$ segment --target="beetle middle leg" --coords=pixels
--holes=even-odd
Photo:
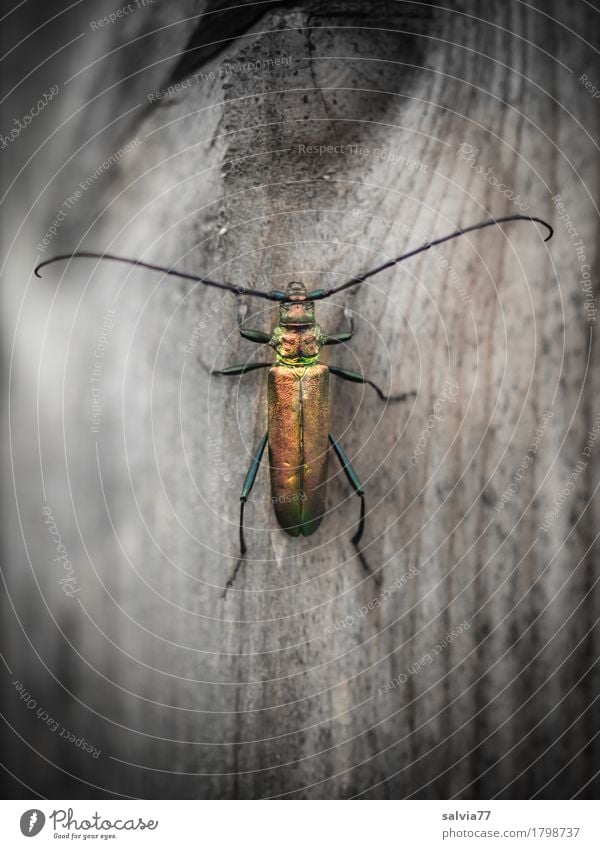
[[[351,540],[356,550],[362,565],[365,570],[374,580],[377,584],[381,584],[381,577],[372,571],[359,544],[363,534],[365,523],[365,493],[359,478],[350,461],[342,448],[332,435],[333,434],[329,433],[329,440],[336,454],[344,472],[355,493],[359,496],[361,501],[359,522],[357,530]]]
[[[387,395],[372,381],[357,373],[350,370],[330,365],[329,368],[330,373],[347,381],[370,385],[376,392],[382,401],[391,403],[394,402],[402,402],[408,398],[417,396],[415,390],[397,395]]]
[[[212,370],[210,375],[225,376],[231,376],[240,375],[261,368],[271,367],[274,363],[270,362],[262,362],[260,363],[249,363],[235,364],[220,370]]]
[[[267,443],[268,433],[265,433],[258,446],[252,458],[251,464],[244,480],[240,497],[240,515],[239,526],[240,556],[232,574],[226,583],[222,597],[225,597],[227,590],[232,587],[238,572],[241,567],[245,557],[246,549],[244,534],[244,511],[245,505],[253,487],[261,460]]]
[[[224,369],[220,370],[212,370],[210,374],[221,376],[231,376],[240,375],[258,369],[267,367],[273,364],[265,361],[260,363],[255,363],[235,364]],[[238,310],[238,329],[241,336],[249,341],[261,344],[266,344],[271,340],[269,336],[261,331],[248,329],[243,328],[243,316],[241,310]]]

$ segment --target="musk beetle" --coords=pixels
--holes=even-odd
[[[370,571],[360,545],[365,523],[365,493],[359,478],[342,447],[329,431],[329,373],[348,381],[370,385],[384,401],[401,401],[416,393],[410,392],[395,396],[386,396],[374,382],[355,372],[319,362],[321,347],[348,342],[353,336],[352,324],[346,332],[326,334],[315,320],[315,302],[361,284],[369,278],[423,251],[470,232],[512,221],[535,222],[547,228],[546,242],[553,236],[552,227],[540,218],[516,214],[483,221],[421,245],[333,288],[308,291],[302,282],[290,282],[285,291],[263,291],[216,281],[171,268],[109,254],[84,251],[59,255],[40,263],[35,270],[37,277],[41,268],[54,262],[74,258],[90,258],[120,262],[199,282],[207,286],[229,291],[237,296],[248,296],[278,302],[280,307],[279,321],[271,335],[244,327],[242,317],[237,318],[240,336],[249,341],[273,347],[276,362],[235,364],[212,374],[227,376],[241,375],[257,369],[268,368],[268,428],[255,451],[240,494],[240,558],[226,588],[231,586],[246,553],[244,534],[244,508],[253,486],[264,451],[268,444],[272,499],[277,520],[282,529],[293,536],[314,534],[324,515],[329,447],[333,450],[352,488],[360,500],[360,517],[352,542],[365,569]]]

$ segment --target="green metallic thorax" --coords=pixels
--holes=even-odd
[[[279,323],[274,330],[269,343],[274,350],[279,364],[293,366],[311,365],[318,362],[320,351],[325,342],[325,338],[320,326],[315,322],[314,307],[314,302],[306,300],[306,289],[302,283],[293,282],[288,285],[289,300],[281,304]]]

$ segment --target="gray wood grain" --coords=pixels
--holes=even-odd
[[[146,96],[166,85],[198,21],[175,27],[175,12],[151,10],[105,30],[93,49],[118,52],[76,80],[69,108],[108,89],[61,133],[37,173],[50,180],[65,154],[100,131],[39,201],[8,262],[6,329],[18,331],[14,351],[4,346],[10,429],[4,485],[7,664],[48,714],[102,751],[96,759],[61,738],[25,707],[6,677],[8,718],[39,756],[10,731],[6,766],[42,796],[111,794],[151,797],[508,797],[594,795],[597,754],[597,445],[547,532],[539,529],[574,470],[598,417],[595,328],[588,318],[574,242],[551,199],[559,193],[594,269],[598,213],[598,106],[577,77],[599,66],[581,39],[597,31],[597,12],[580,4],[333,4],[274,5],[245,32],[190,73],[208,75],[151,106]],[[418,390],[417,399],[385,407],[369,389],[332,379],[332,425],[367,488],[365,552],[381,583],[364,574],[350,542],[359,507],[332,457],[327,517],[314,538],[289,539],[276,527],[263,467],[247,510],[249,559],[224,599],[223,588],[236,563],[239,488],[266,421],[265,375],[209,379],[210,369],[262,355],[236,334],[236,299],[198,286],[114,265],[55,267],[23,293],[35,245],[71,189],[130,140],[140,141],[85,192],[47,253],[87,245],[264,289],[302,278],[311,287],[339,282],[425,240],[482,218],[519,212],[515,203],[466,161],[463,145],[534,213],[554,222],[556,237],[546,245],[534,224],[481,232],[430,251],[318,307],[325,329],[343,329],[345,308],[356,317],[353,343],[328,351],[329,361],[361,371],[393,392]],[[58,584],[55,543],[41,512],[50,507],[81,590],[71,599]],[[277,317],[272,306],[246,298],[248,325],[268,331]],[[92,388],[99,389],[99,425],[92,432]],[[166,24],[167,29],[124,48],[126,42]],[[84,66],[87,35],[71,61]],[[227,71],[226,63],[258,63],[253,69]],[[204,4],[189,4],[178,16],[201,13]],[[509,492],[524,458],[534,458]],[[320,156],[306,146],[334,146]]]

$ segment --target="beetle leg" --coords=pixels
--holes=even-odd
[[[237,320],[237,324],[240,335],[249,341],[261,344],[268,344],[271,336],[261,331],[243,328],[243,318],[247,308],[241,303],[238,308]]]
[[[274,364],[270,362],[264,362],[260,363],[254,363],[236,364],[221,370],[212,370],[211,375],[231,376],[240,375],[253,370],[269,367]]]
[[[354,320],[353,315],[348,311],[344,311],[349,323],[349,331],[326,335],[325,338],[324,345],[329,345],[345,343],[351,340],[354,334]]]
[[[353,333],[354,332],[350,331],[332,334],[328,334],[325,338],[324,345],[330,345],[339,344],[350,341],[353,337]]]
[[[260,344],[268,344],[271,337],[267,334],[261,331],[257,330],[248,329],[244,329],[240,327],[239,330],[241,336],[249,341]]]
[[[255,481],[260,463],[267,443],[268,433],[265,433],[258,446],[254,454],[249,468],[243,483],[240,499],[240,519],[239,524],[240,556],[231,577],[227,580],[222,597],[225,597],[227,590],[232,587],[238,572],[243,562],[246,551],[246,546],[244,536],[244,508]]]
[[[329,365],[329,372],[344,380],[363,384],[367,384],[374,388],[381,400],[387,402],[400,402],[417,395],[415,390],[397,395],[385,395],[383,391],[372,381],[353,371]]]
[[[366,572],[374,579],[377,584],[381,584],[381,577],[373,572],[369,565],[359,544],[361,538],[363,534],[365,522],[365,493],[359,478],[343,449],[330,432],[329,440],[336,454],[344,472],[348,480],[355,492],[361,499],[359,524],[356,532],[351,541],[356,550],[362,565]]]

